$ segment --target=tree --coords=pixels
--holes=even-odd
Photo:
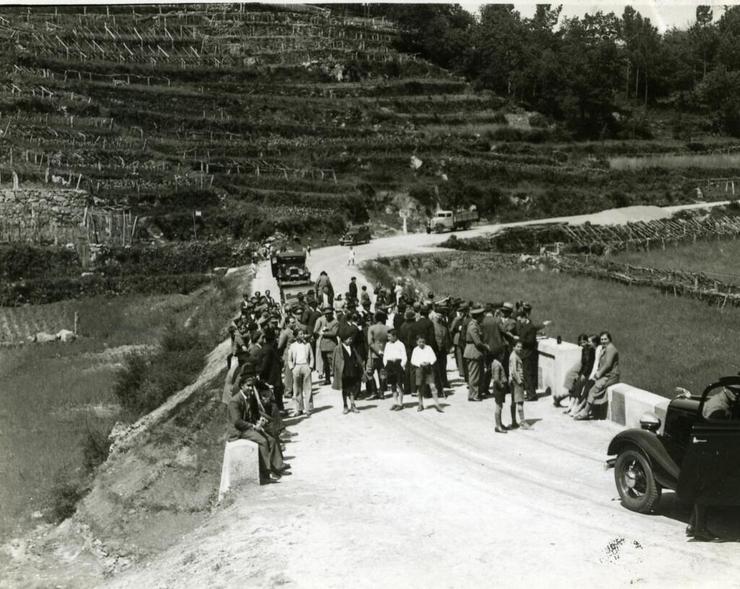
[[[689,30],[689,36],[693,46],[694,52],[699,58],[702,70],[702,80],[706,77],[709,64],[712,61],[717,50],[719,39],[717,33],[717,27],[712,23],[713,19],[713,12],[710,6],[697,6],[696,11],[696,22]]]

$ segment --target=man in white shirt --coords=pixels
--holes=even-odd
[[[436,361],[436,355],[430,346],[427,346],[424,336],[420,335],[417,338],[417,346],[413,349],[411,359],[411,364],[415,367],[416,383],[418,394],[418,402],[417,411],[423,411],[423,396],[424,394],[423,385],[428,385],[434,401],[435,409],[441,413],[443,411],[439,404],[438,399],[434,372],[432,368]]]
[[[303,413],[307,418],[313,409],[312,396],[312,387],[311,374],[314,362],[312,349],[310,345],[305,339],[305,333],[303,329],[299,329],[297,333],[297,338],[290,346],[288,350],[288,363],[292,374],[293,386],[293,394],[296,405],[296,413],[299,414]]]
[[[393,396],[393,403],[391,410],[397,411],[403,409],[403,386],[407,356],[405,346],[402,342],[398,340],[396,329],[390,329],[388,332],[388,340],[385,345],[382,359],[386,370],[387,382],[390,385]]]

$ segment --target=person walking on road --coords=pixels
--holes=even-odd
[[[288,359],[289,367],[292,372],[293,380],[293,393],[296,406],[296,414],[304,414],[307,418],[313,409],[312,392],[312,384],[311,377],[314,361],[313,353],[310,345],[305,338],[305,333],[303,329],[299,329],[296,336],[296,340],[290,346],[288,354]]]
[[[435,382],[436,380],[433,368],[436,361],[436,356],[431,346],[427,346],[423,335],[417,336],[417,344],[412,353],[411,358],[411,364],[415,367],[418,402],[417,411],[423,411],[424,386],[427,385],[430,390],[436,410],[441,413],[443,411],[439,404],[437,390]]]
[[[350,266],[354,266],[356,262],[355,253],[353,246],[350,246],[347,265]]]
[[[331,388],[342,391],[343,411],[345,415],[350,412],[359,413],[355,401],[360,391],[362,381],[366,379],[362,361],[357,352],[352,346],[353,337],[349,334],[333,351],[334,379]]]

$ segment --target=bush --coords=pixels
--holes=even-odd
[[[547,118],[543,115],[539,113],[534,114],[529,116],[529,125],[534,128],[546,128],[549,126],[549,122]]]
[[[76,251],[60,247],[43,247],[17,243],[6,246],[0,247],[0,275],[4,280],[11,281],[27,278],[46,278],[73,274],[80,275],[82,268]]]
[[[76,510],[77,504],[86,493],[87,489],[78,481],[66,474],[64,474],[64,470],[60,470],[56,477],[56,481],[50,492],[50,511],[47,516],[47,520],[51,523],[57,524],[72,516]]]
[[[127,294],[142,294],[146,295],[178,293],[187,294],[211,280],[210,274],[186,274],[164,275],[134,274],[136,275],[111,276],[107,277],[98,275],[78,278],[33,279],[0,285],[0,306],[16,306],[24,304],[43,304],[82,297],[101,295],[112,296]]]
[[[145,353],[133,353],[126,357],[123,367],[117,373],[113,391],[123,410],[134,419],[157,408],[173,394],[188,385],[198,373],[203,365],[204,357],[208,350],[207,338],[195,329],[182,327],[170,323],[161,339],[160,346],[156,351]]]

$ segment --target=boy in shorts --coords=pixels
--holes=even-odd
[[[510,356],[509,363],[509,381],[512,398],[512,406],[511,408],[512,422],[510,429],[515,429],[519,427],[523,429],[531,429],[531,427],[524,419],[524,379],[523,362],[521,357],[522,349],[522,344],[518,341],[514,347]],[[517,423],[516,416],[518,412],[519,423]]]
[[[423,411],[423,385],[428,385],[434,401],[435,408],[439,413],[444,412],[438,403],[438,399],[433,366],[436,361],[436,356],[431,347],[426,345],[424,336],[420,335],[417,338],[417,346],[412,350],[411,363],[415,368],[416,382],[418,393],[418,402],[417,411]]]

